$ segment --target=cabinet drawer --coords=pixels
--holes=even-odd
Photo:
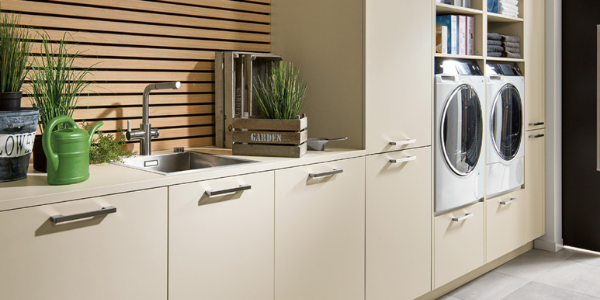
[[[167,295],[166,284],[167,276],[167,188],[154,189],[9,211],[0,213],[0,299],[67,299],[114,300],[149,299],[164,300]],[[68,216],[99,210],[104,207],[115,207],[117,212],[58,223],[51,222],[50,217],[59,215]]]
[[[274,212],[274,179],[273,171],[255,174],[205,181],[169,187],[169,300],[205,299],[218,300],[267,300],[273,298]],[[231,193],[231,189],[242,187],[240,191]]]
[[[525,236],[524,224],[525,212],[525,199],[523,190],[519,190],[486,201],[486,259],[488,263],[516,249],[524,244]]]
[[[276,184],[275,193],[276,204],[275,208],[275,300],[289,300],[323,299],[330,300],[364,300],[365,210],[365,157],[286,169],[275,171]],[[331,175],[325,175],[334,170],[343,170],[343,172]]]
[[[366,288],[366,297],[371,300],[384,299],[412,299],[431,291],[432,195],[432,182],[431,147],[368,156],[366,168],[366,270],[367,283]]]
[[[434,288],[438,288],[451,281],[483,265],[484,261],[484,204],[480,202],[471,206],[438,216],[434,218],[435,235],[434,248]],[[467,219],[461,220],[459,219],[469,216]]]

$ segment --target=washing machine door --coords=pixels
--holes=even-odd
[[[442,116],[440,132],[442,151],[449,167],[459,176],[467,176],[474,170],[479,160],[482,149],[483,137],[483,115],[481,103],[479,96],[473,87],[467,84],[458,87],[452,92],[445,105]]]
[[[498,155],[504,160],[509,161],[513,159],[517,154],[521,146],[523,130],[523,108],[520,95],[516,87],[511,84],[506,84],[499,91],[494,100],[491,108],[490,131],[493,146]]]

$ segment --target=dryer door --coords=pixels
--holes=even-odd
[[[499,156],[506,161],[512,160],[517,154],[520,149],[523,131],[523,108],[520,95],[516,87],[511,84],[506,84],[501,88],[493,102],[491,109],[490,132],[494,147]]]
[[[475,168],[479,160],[482,148],[483,138],[483,114],[479,96],[471,85],[464,84],[455,89],[447,101],[442,115],[442,119],[440,131],[441,143],[442,148],[447,164],[457,175],[466,176],[470,174]]]

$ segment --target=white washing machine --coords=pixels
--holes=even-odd
[[[525,83],[521,71],[516,63],[496,62],[489,62],[486,66],[486,81],[487,95],[486,105],[487,109],[486,116],[487,123],[486,130],[486,197],[492,197],[520,188],[524,183],[524,104],[523,100]]]
[[[434,143],[435,153],[435,215],[471,204],[478,201],[484,197],[484,174],[485,168],[483,147],[484,129],[485,125],[484,110],[485,83],[480,69],[475,61],[447,59],[437,59],[435,74],[435,137]]]

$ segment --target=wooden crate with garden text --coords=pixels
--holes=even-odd
[[[305,114],[294,119],[284,120],[256,118],[233,118],[233,144],[232,151],[234,155],[266,156],[287,157],[299,158],[307,152],[307,147],[306,142],[308,137],[307,128],[307,118]]]

